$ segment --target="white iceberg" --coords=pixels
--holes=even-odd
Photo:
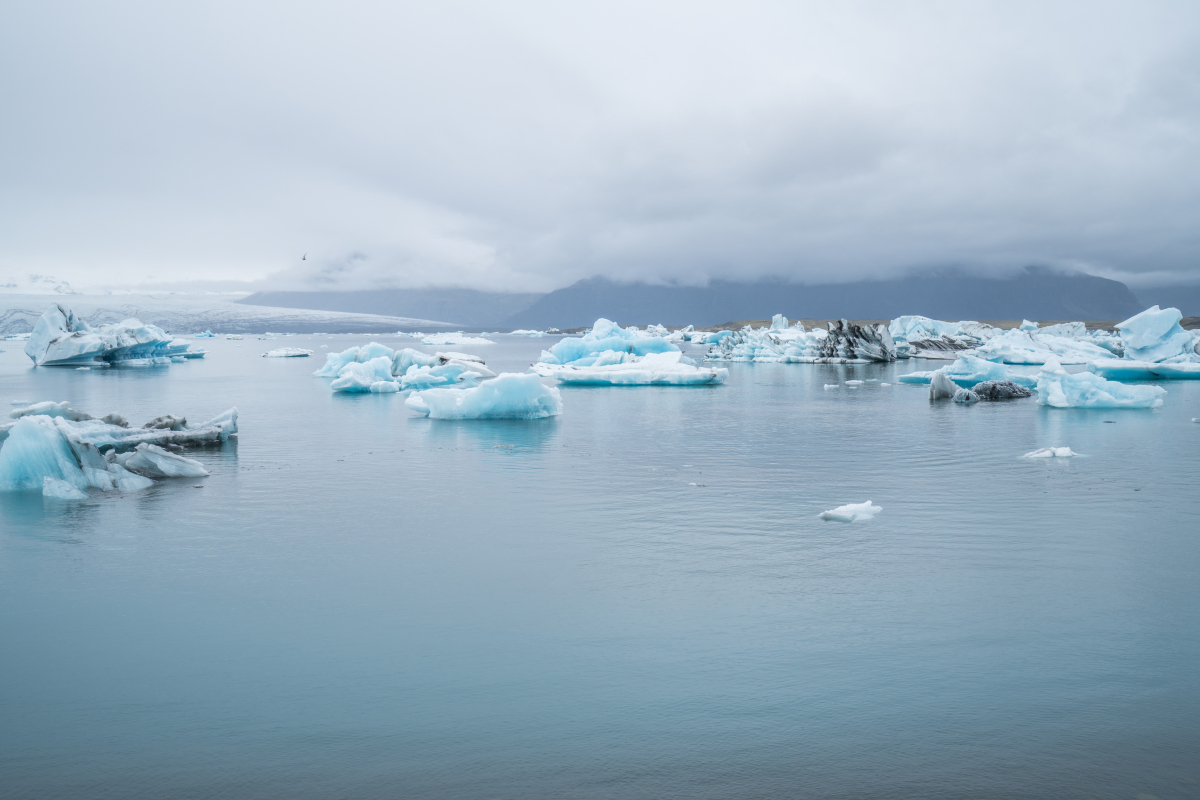
[[[536,364],[533,369],[536,373],[554,378],[562,383],[584,385],[631,386],[669,385],[680,386],[713,385],[724,383],[728,377],[728,370],[724,368],[697,367],[684,362],[680,352],[654,353],[640,357],[621,352],[609,351],[600,355],[593,366],[556,365]]]
[[[314,351],[306,349],[286,347],[275,349],[263,354],[263,357],[274,358],[285,358],[308,357],[313,355]]]
[[[140,429],[131,428],[121,415],[110,414],[104,419],[94,419],[83,413],[69,409],[54,416],[43,414],[23,414],[0,431],[0,490],[41,490],[49,496],[80,498],[64,489],[63,482],[80,492],[89,488],[111,491],[136,491],[151,485],[150,477],[197,477],[207,474],[202,464],[167,451],[165,447],[218,443],[237,433],[237,409],[232,409],[196,428],[188,428],[184,418],[172,415],[160,416]]]
[[[817,329],[806,332],[801,324],[789,328],[755,330],[750,326],[722,337],[711,348],[705,358],[713,361],[796,363],[864,363],[892,361],[896,359],[896,348],[887,327],[883,324],[859,325],[843,320],[829,322],[827,330]]]
[[[447,333],[439,333],[428,335],[421,339],[421,343],[425,345],[475,345],[494,344],[492,340],[477,336],[470,336],[460,332],[451,332]]]
[[[869,500],[863,503],[844,505],[834,509],[825,511],[818,515],[820,519],[827,521],[833,521],[850,523],[861,520],[867,520],[872,518],[884,509],[875,505]]]
[[[561,395],[558,389],[545,386],[536,374],[501,373],[498,377],[482,382],[478,387],[462,389],[435,388],[411,394],[405,401],[406,406],[418,413],[437,419],[465,420],[470,419],[536,419],[559,415],[562,411]]]
[[[1036,379],[1030,376],[1020,375],[1010,370],[1003,364],[964,353],[959,355],[954,363],[933,371],[915,372],[899,376],[900,383],[920,384],[929,383],[935,374],[942,374],[959,386],[969,388],[986,381],[1007,381],[1031,388],[1036,384]]]
[[[1054,335],[1037,330],[1031,331],[1018,328],[1006,331],[993,337],[974,350],[974,355],[987,360],[1008,364],[1040,365],[1052,361],[1062,364],[1085,364],[1098,359],[1112,358],[1111,351],[1089,341]]]
[[[1034,459],[1047,458],[1062,458],[1073,457],[1077,455],[1068,447],[1049,447],[1039,449],[1025,454],[1021,457]]]
[[[524,329],[512,330],[509,335],[520,336],[525,336],[539,338],[547,335],[544,331]]]
[[[399,391],[400,387],[391,372],[392,360],[390,356],[380,356],[364,362],[351,362],[340,369],[337,378],[329,385],[334,392],[364,392],[387,393]]]
[[[392,393],[412,389],[423,389],[453,383],[472,387],[477,379],[496,376],[479,356],[455,352],[440,352],[432,355],[408,348],[395,351],[379,343],[372,342],[362,347],[353,347],[339,353],[328,353],[325,365],[312,374],[317,377],[336,377],[329,387],[334,391],[357,393]]]
[[[102,325],[94,329],[63,305],[54,303],[38,320],[26,344],[25,352],[37,366],[76,366],[100,363],[137,363],[170,364],[173,358],[203,357],[203,351],[189,352],[190,343],[185,340],[177,340],[156,326],[142,324],[138,319],[127,319],[119,323]]]
[[[543,351],[539,359],[540,363],[559,365],[594,366],[599,356],[608,352],[625,353],[636,356],[644,356],[656,353],[677,352],[679,348],[662,336],[654,335],[654,332],[644,332],[635,327],[622,328],[614,322],[603,318],[597,320],[589,332],[580,337],[567,337],[554,344],[549,350]]]
[[[1037,379],[1037,404],[1061,408],[1154,408],[1163,405],[1162,397],[1167,391],[1159,386],[1141,385],[1129,385],[1105,379],[1091,372],[1068,374],[1058,362],[1052,360],[1045,365]]]
[[[932,376],[930,384],[929,398],[931,401],[944,399],[952,399],[961,388],[942,372],[935,372]]]
[[[1116,325],[1125,344],[1125,357],[1132,361],[1159,362],[1182,356],[1193,361],[1197,355],[1196,343],[1191,332],[1183,329],[1180,324],[1182,313],[1176,308],[1161,309],[1156,305]]]

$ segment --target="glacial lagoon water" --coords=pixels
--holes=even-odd
[[[65,400],[90,413],[122,412],[137,424],[165,412],[202,420],[237,405],[242,435],[222,448],[194,453],[213,471],[210,479],[167,481],[142,493],[63,503],[33,494],[0,494],[0,796],[7,798],[860,798],[1200,798],[1200,423],[1200,382],[1173,382],[1160,410],[1050,410],[1027,400],[968,407],[928,403],[924,386],[844,386],[845,379],[894,381],[929,362],[860,366],[733,364],[726,386],[697,388],[563,388],[565,414],[536,422],[444,422],[415,417],[397,396],[336,396],[310,375],[326,352],[376,339],[395,348],[414,344],[398,337],[300,337],[205,341],[209,358],[160,369],[31,369],[17,342],[0,342],[0,400]],[[496,345],[453,348],[482,354],[493,368],[523,370],[550,341],[500,336]],[[821,522],[820,511],[871,499],[884,510],[867,523]],[[259,354],[282,344],[319,350],[316,359],[262,359]],[[1023,452],[1066,444],[1083,457],[1026,461]]]

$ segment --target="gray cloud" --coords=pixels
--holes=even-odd
[[[827,282],[946,264],[1001,271],[1031,263],[1070,266],[1134,281],[1200,278],[1200,8],[1192,3],[769,3],[439,4],[231,2],[175,7],[140,2],[46,3],[10,8],[0,32],[0,273],[47,272],[80,284],[253,279],[288,288],[454,285],[517,290],[554,288],[590,275],[681,281],[773,274]]]

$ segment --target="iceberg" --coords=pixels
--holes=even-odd
[[[960,388],[946,374],[939,372],[935,372],[932,377],[930,384],[929,399],[932,401],[944,399],[953,399]]]
[[[544,331],[523,329],[519,329],[517,330],[511,331],[509,335],[520,336],[525,336],[539,338],[546,335]]]
[[[274,358],[284,358],[307,357],[314,355],[314,351],[306,349],[286,347],[272,350],[263,354],[263,357]]]
[[[1181,312],[1175,308],[1161,309],[1156,305],[1116,325],[1124,340],[1125,357],[1133,361],[1150,362],[1161,362],[1182,356],[1189,360],[1196,360],[1197,346],[1192,334],[1179,324],[1182,318]]]
[[[818,515],[820,519],[827,521],[833,521],[850,523],[857,521],[870,519],[882,511],[882,507],[875,505],[869,500],[863,503],[844,505],[834,509],[825,511]]]
[[[330,383],[330,388],[336,392],[360,393],[364,392],[387,393],[400,391],[400,386],[391,372],[392,360],[390,356],[380,356],[364,362],[350,362],[339,370],[337,378]]]
[[[680,352],[653,353],[642,357],[631,356],[623,352],[608,351],[599,355],[592,366],[554,365],[534,364],[535,373],[554,378],[564,384],[622,386],[674,385],[679,386],[714,385],[724,383],[730,374],[726,368],[702,368],[684,363]]]
[[[76,366],[103,363],[135,363],[172,364],[172,357],[202,357],[203,352],[189,353],[190,343],[185,340],[177,340],[154,325],[145,325],[136,319],[127,319],[119,323],[99,326],[95,330],[62,304],[53,304],[38,320],[25,346],[25,352],[37,366]]]
[[[375,341],[365,346],[350,348],[339,353],[328,353],[325,365],[312,374],[317,377],[336,377],[329,387],[334,391],[356,393],[392,393],[412,389],[424,389],[445,384],[474,385],[477,379],[496,377],[479,356],[455,352],[440,352],[432,355],[408,348],[395,351]]]
[[[537,374],[501,373],[498,377],[484,381],[478,387],[462,389],[434,388],[411,394],[405,401],[406,406],[416,412],[435,419],[464,420],[469,419],[536,419],[559,415],[562,411],[561,395],[558,389],[545,386]]]
[[[68,485],[80,493],[89,488],[111,491],[136,491],[152,485],[151,477],[200,477],[208,474],[201,463],[170,452],[165,448],[222,442],[237,433],[237,409],[232,409],[197,428],[187,428],[185,418],[169,415],[157,418],[140,429],[132,429],[121,415],[111,414],[100,420],[67,408],[59,408],[60,414],[22,414],[0,432],[0,490],[41,490],[48,496],[82,499],[62,486]]]
[[[964,404],[972,404],[982,401],[994,401],[1029,397],[1033,394],[1030,389],[1007,380],[980,382],[972,388],[960,388],[956,390],[951,398],[953,402]]]
[[[858,325],[843,319],[828,323],[827,330],[817,329],[805,331],[802,325],[774,330],[754,330],[749,326],[723,337],[712,346],[705,359],[715,361],[797,363],[865,363],[894,361],[896,357],[895,345],[886,325]]]
[[[1162,397],[1167,391],[1161,387],[1145,385],[1129,385],[1107,380],[1091,372],[1068,374],[1056,360],[1047,362],[1037,379],[1037,404],[1061,408],[1154,408],[1163,405]]]
[[[213,338],[216,336],[209,330],[204,330],[206,331],[196,333],[193,335],[197,338]]]
[[[42,495],[46,497],[67,500],[85,500],[89,498],[88,494],[67,481],[48,476],[43,479]]]
[[[1112,358],[1111,351],[1089,341],[1074,339],[1037,331],[1022,330],[1018,328],[1006,331],[993,337],[975,349],[974,355],[987,360],[1009,364],[1041,365],[1052,361],[1062,364],[1085,364],[1098,359]]]
[[[459,384],[465,387],[478,385],[478,379],[493,376],[490,370],[477,371],[462,362],[453,362],[433,367],[416,365],[409,367],[401,379],[399,389],[404,390],[423,390],[439,386]]]
[[[969,388],[986,381],[1007,381],[1031,388],[1037,383],[1035,378],[1014,373],[1002,364],[967,354],[961,354],[954,363],[933,371],[915,372],[903,375],[898,378],[900,383],[919,384],[929,383],[935,374],[942,374],[959,386]]]
[[[474,345],[495,344],[491,340],[481,337],[473,337],[460,332],[451,332],[449,333],[438,333],[425,336],[420,342],[425,345],[460,345],[467,344]]]
[[[1200,380],[1200,361],[1154,362],[1119,359],[1108,359],[1089,363],[1087,367],[1089,371],[1107,379],[1120,381],[1143,380]]]
[[[635,327],[622,328],[614,322],[601,318],[596,321],[589,332],[580,337],[570,337],[564,338],[542,353],[539,359],[541,363],[559,365],[594,366],[596,358],[601,354],[609,352],[626,353],[637,356],[646,356],[654,353],[677,352],[679,348],[662,336],[642,331]]]
[[[925,358],[951,358],[960,351],[973,349],[1001,332],[1000,328],[973,321],[950,322],[935,320],[924,316],[908,315],[892,320],[888,328],[896,347],[898,358],[920,357]]]
[[[1022,458],[1033,458],[1037,459],[1044,458],[1060,458],[1073,457],[1077,455],[1068,447],[1050,447],[1043,448],[1024,454]]]

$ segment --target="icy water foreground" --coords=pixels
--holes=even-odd
[[[0,400],[66,400],[89,413],[121,412],[137,424],[165,412],[201,420],[238,405],[241,438],[219,450],[194,451],[212,477],[164,482],[142,493],[63,503],[34,494],[0,494],[0,796],[7,798],[1083,798],[1200,798],[1200,423],[1200,382],[1169,383],[1164,407],[1154,410],[1061,410],[1024,402],[930,405],[925,386],[822,387],[850,379],[886,380],[939,362],[860,366],[733,364],[726,386],[687,388],[563,388],[564,415],[534,422],[447,422],[414,417],[398,395],[336,395],[311,374],[326,352],[375,339],[391,347],[414,346],[412,338],[343,336],[205,341],[208,358],[171,367],[116,370],[30,369],[19,342],[0,342]],[[480,353],[493,369],[523,369],[553,340],[498,337],[496,346],[422,348]],[[884,508],[872,521],[821,522],[820,511],[869,500]],[[316,359],[262,359],[259,354],[282,345],[318,350]],[[1027,460],[1023,452],[1066,445],[1084,458]]]

